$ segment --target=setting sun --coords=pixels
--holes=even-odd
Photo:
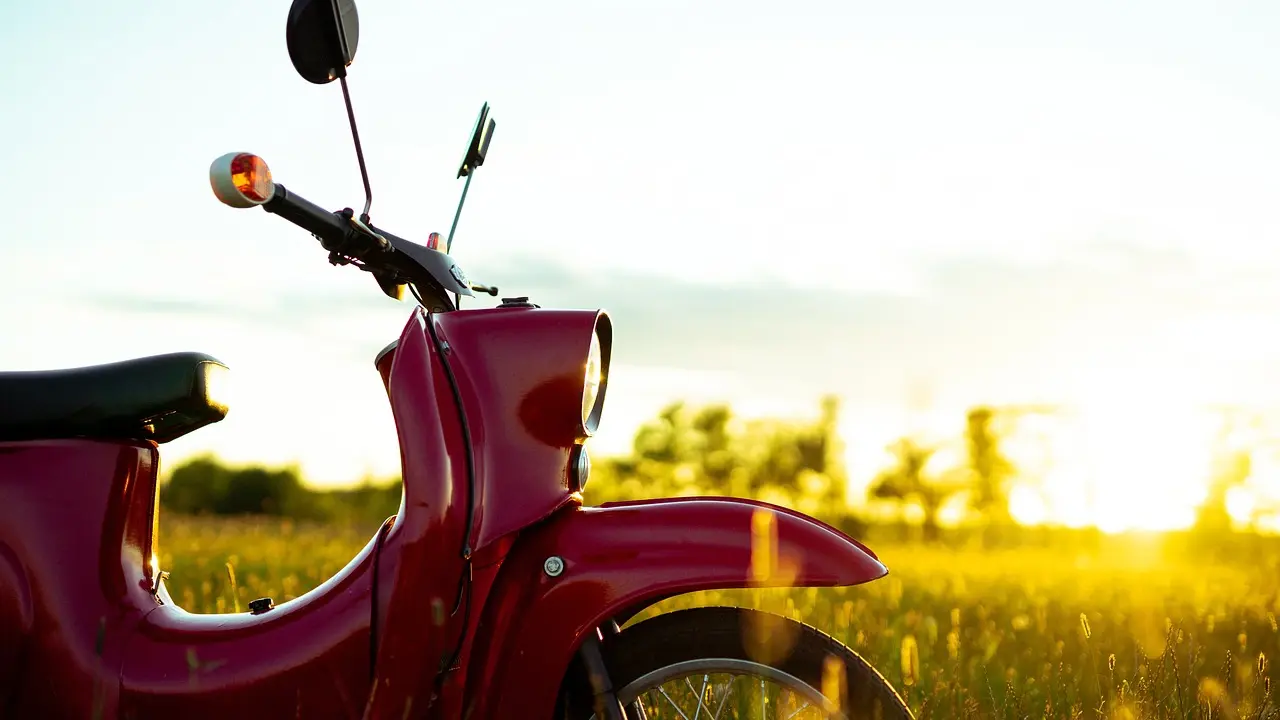
[[[1019,416],[1000,446],[1016,470],[1009,486],[1008,512],[1019,524],[1098,528],[1106,532],[1179,530],[1193,526],[1197,511],[1208,496],[1222,449],[1219,435],[1221,419],[1210,410],[1180,398],[1164,398],[1153,392],[1141,392],[1137,381],[1127,387],[1114,384],[1074,405],[1052,406],[1043,412],[1021,413],[1017,407],[997,411]],[[937,480],[967,462],[957,412],[927,412],[913,424],[923,437],[936,439],[927,472]],[[1226,497],[1226,510],[1237,524],[1249,523],[1267,484],[1259,481],[1280,473],[1268,472],[1267,458],[1257,457],[1247,483],[1232,488]],[[889,455],[872,457],[851,447],[848,458],[854,476],[869,477],[893,461]],[[944,526],[964,523],[963,502],[948,502],[938,516]],[[866,436],[867,428],[845,422],[841,431]],[[894,434],[887,428],[879,428],[886,436]]]
[[[1134,403],[1130,404],[1103,404],[1083,410],[1079,419],[1082,435],[1077,459],[1081,476],[1074,492],[1083,494],[1089,522],[1108,532],[1128,530],[1168,530],[1189,527],[1194,521],[1196,508],[1205,497],[1210,477],[1210,430],[1205,418],[1167,404]],[[1071,487],[1062,487],[1063,492],[1072,493]]]

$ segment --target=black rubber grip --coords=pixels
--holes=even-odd
[[[267,211],[280,216],[319,237],[326,247],[341,247],[354,231],[349,221],[334,213],[314,204],[297,194],[289,191],[282,185],[276,184],[272,198],[261,206]]]

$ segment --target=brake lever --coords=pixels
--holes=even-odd
[[[480,284],[471,284],[470,289],[474,291],[486,293],[492,296],[497,296],[499,291],[497,287],[493,287]]]

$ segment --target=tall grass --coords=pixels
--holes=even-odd
[[[1271,684],[1277,679],[1272,659],[1280,656],[1280,556],[1238,565],[1128,553],[1075,552],[1041,547],[988,551],[930,548],[902,544],[875,547],[892,572],[888,578],[854,588],[707,592],[671,599],[646,611],[645,616],[678,607],[725,603],[760,607],[799,619],[836,637],[880,669],[922,718],[1089,718],[1280,717]],[[279,603],[300,595],[338,571],[375,532],[376,527],[307,525],[261,519],[199,519],[168,515],[162,520],[161,559],[174,598],[192,612],[231,612],[256,597],[271,596]]]

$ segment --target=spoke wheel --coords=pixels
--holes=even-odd
[[[605,642],[604,653],[614,687],[631,720],[798,720],[876,718],[886,720],[912,718],[910,713],[892,687],[865,661],[839,642],[809,626],[779,616],[741,608],[713,607],[675,611],[643,621]],[[596,719],[584,680],[566,680],[565,701],[568,717],[575,720]],[[783,650],[766,659],[755,647],[760,639],[786,638]],[[823,697],[824,686],[833,697]]]
[[[727,658],[709,658],[678,663],[650,672],[618,692],[619,698],[635,717],[650,720],[669,717],[674,718],[717,720],[724,718],[777,718],[800,720],[844,718],[843,714],[834,712],[829,715],[826,701],[820,690],[774,667],[752,661]]]

